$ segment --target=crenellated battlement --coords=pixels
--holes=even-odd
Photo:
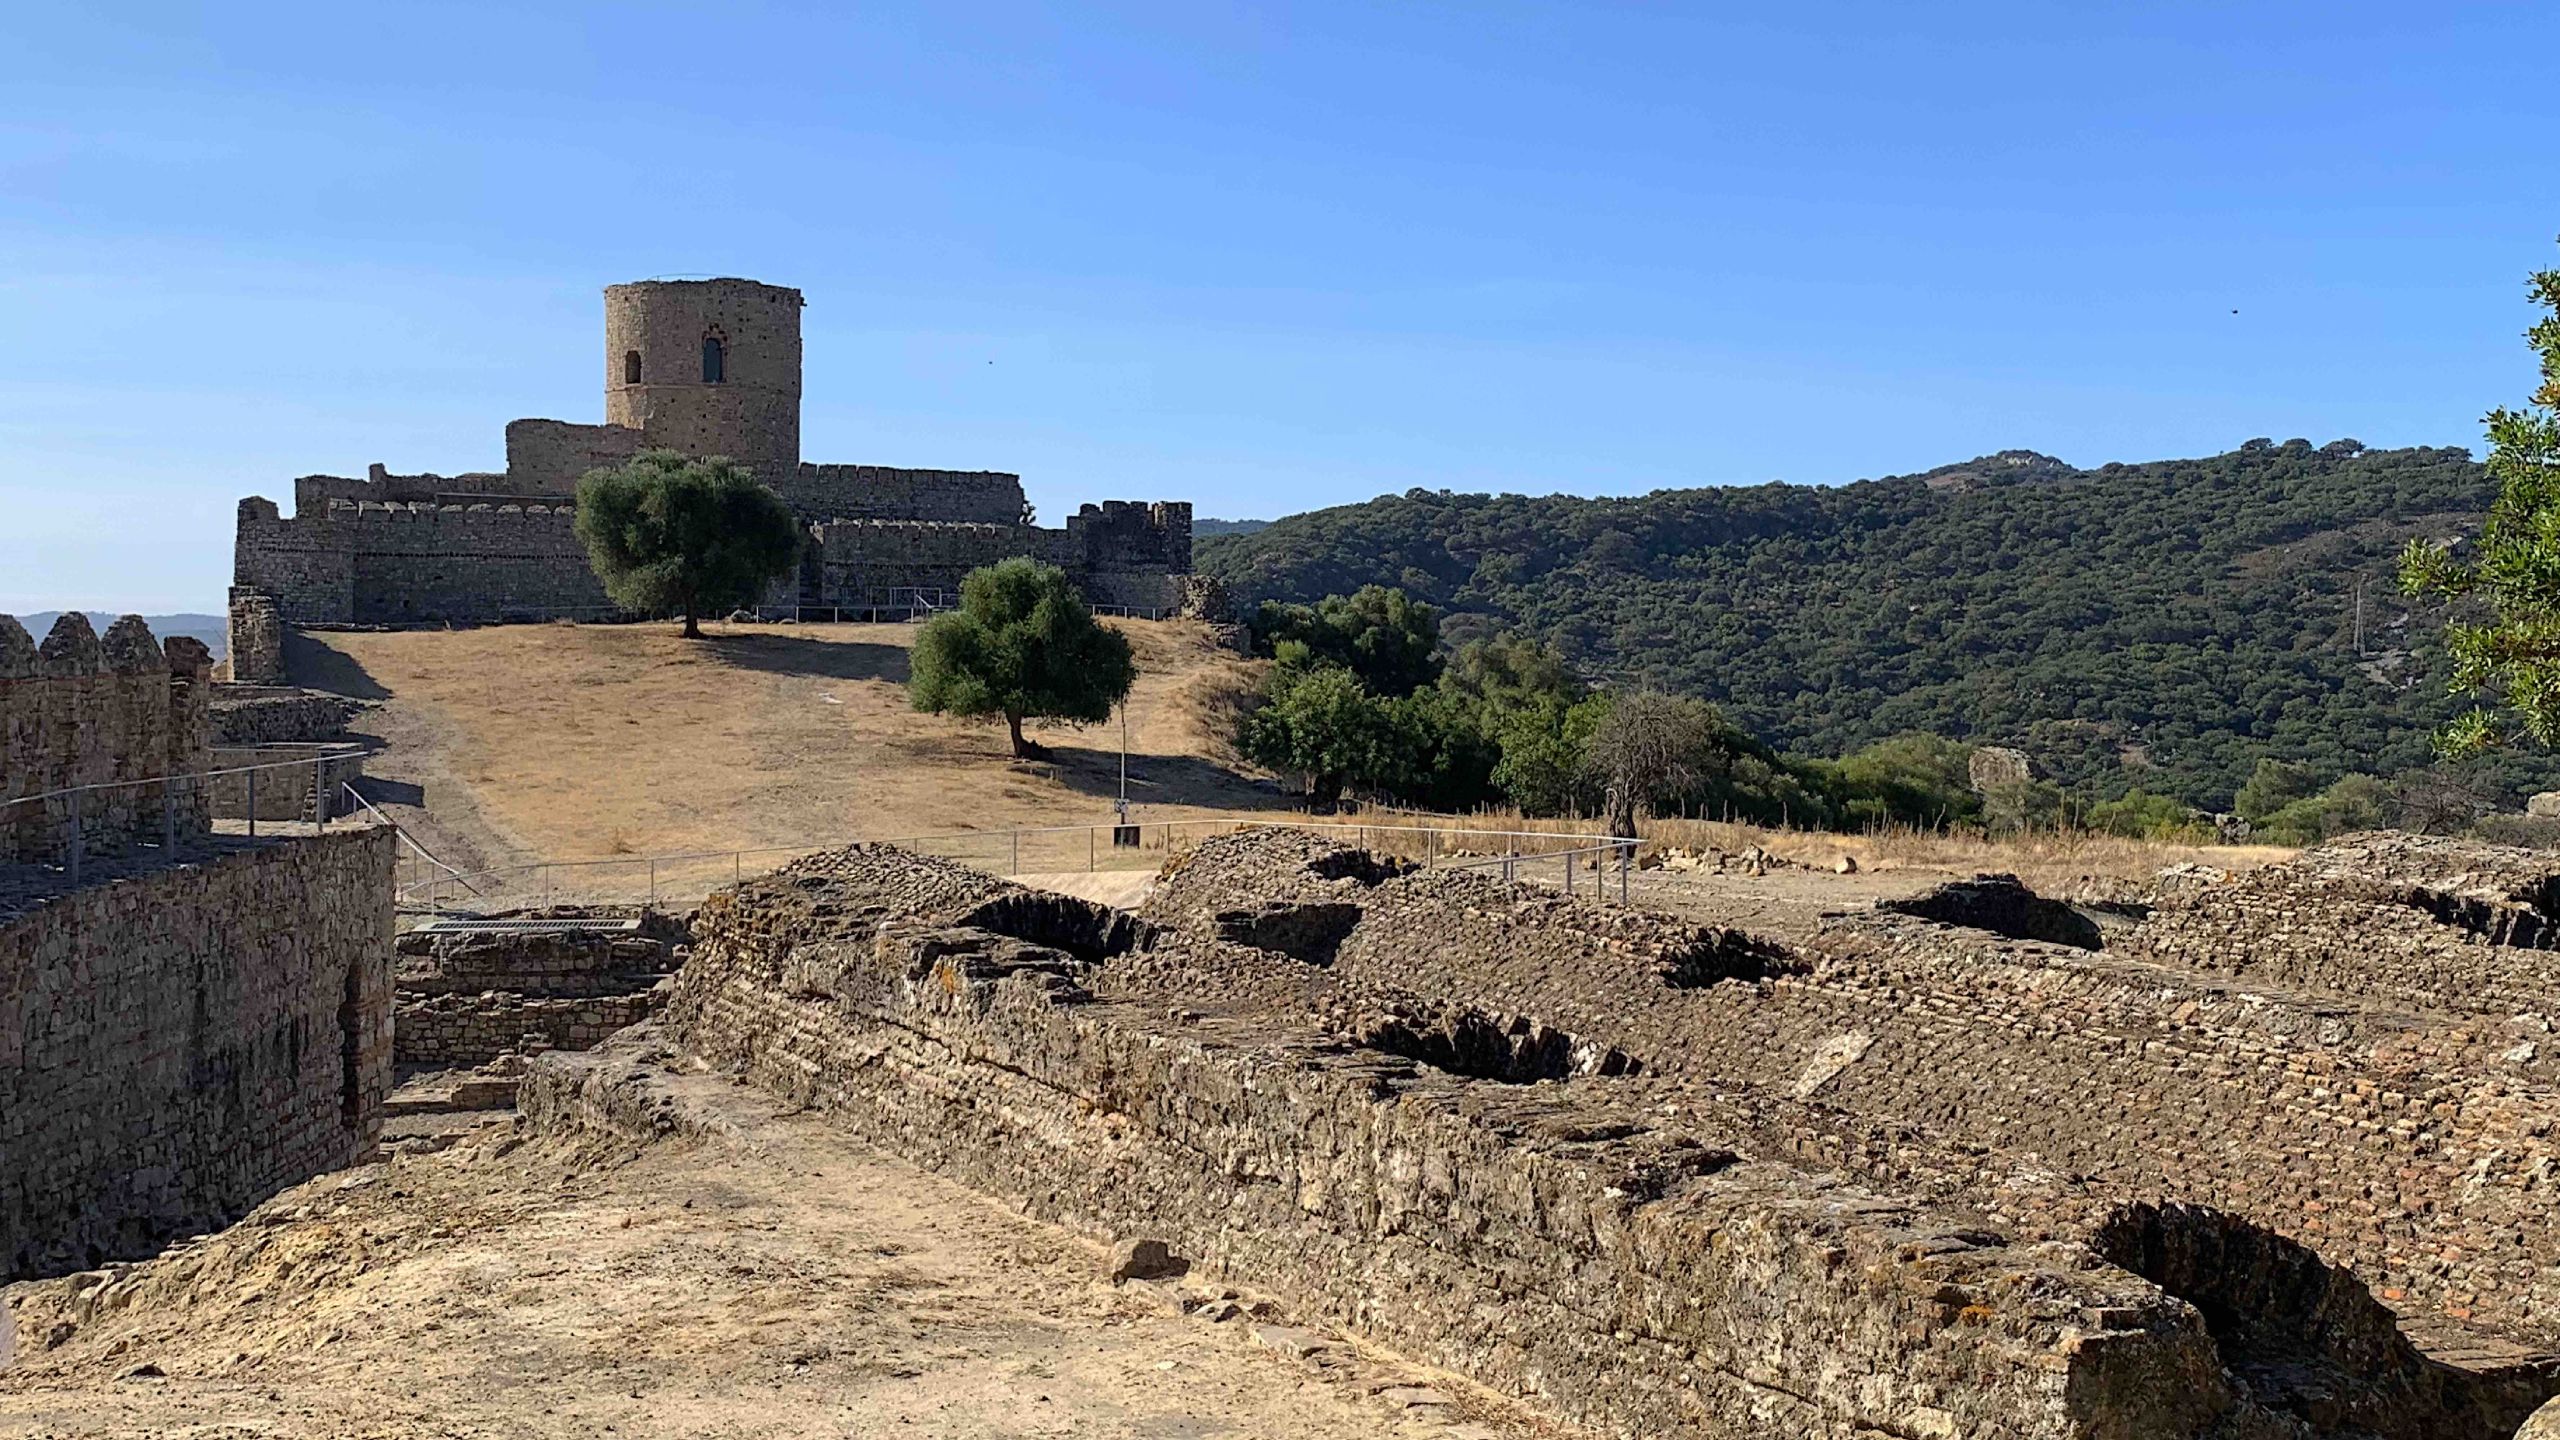
[[[142,840],[201,837],[209,826],[203,789],[169,781],[199,774],[209,765],[211,659],[201,642],[177,636],[162,644],[139,616],[125,615],[100,638],[84,614],[63,613],[39,645],[13,616],[0,614],[0,863],[55,863],[69,853],[75,832],[87,851],[106,854]],[[115,787],[72,795],[55,795],[87,786]]]

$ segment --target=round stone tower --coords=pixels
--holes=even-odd
[[[697,455],[724,455],[751,466],[768,484],[787,485],[799,461],[801,382],[801,291],[741,279],[646,281],[608,286],[606,295],[606,422],[640,431],[645,445]]]

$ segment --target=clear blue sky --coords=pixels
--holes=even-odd
[[[16,0],[0,21],[0,610],[217,608],[237,496],[285,497],[296,473],[497,468],[507,418],[601,419],[600,286],[670,272],[742,274],[805,289],[810,459],[1019,470],[1045,519],[1099,497],[1191,499],[1205,516],[1266,516],[1413,487],[1605,493],[1767,480],[1847,481],[2024,445],[2083,464],[2220,451],[2252,436],[2476,445],[2478,415],[2529,390],[2524,272],[2560,258],[2558,11],[2548,4],[1572,4],[1020,5],[78,4]]]

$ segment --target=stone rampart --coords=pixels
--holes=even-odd
[[[91,856],[119,853],[139,844],[189,841],[207,830],[204,791],[192,778],[207,767],[207,716],[211,663],[202,643],[179,636],[162,647],[138,616],[122,617],[100,638],[80,611],[66,611],[39,647],[14,618],[0,614],[0,863],[62,863],[76,844]],[[89,785],[110,788],[30,799]]]
[[[674,966],[673,950],[685,934],[681,924],[655,911],[632,915],[565,907],[553,910],[509,912],[497,918],[536,926],[530,929],[440,931],[425,928],[400,936],[394,1047],[400,1064],[447,1065],[483,1063],[504,1053],[587,1049],[615,1031],[654,1014],[663,979]],[[597,919],[629,921],[628,929],[570,928]],[[543,921],[570,921],[560,929],[538,928]]]
[[[988,471],[955,471],[852,464],[819,464],[803,462],[789,479],[774,486],[797,512],[812,520],[909,520],[1011,526],[1023,525],[1029,510],[1019,475]]]
[[[338,501],[319,512],[281,519],[271,502],[254,498],[241,502],[235,561],[237,579],[275,596],[284,622],[297,625],[487,622],[579,616],[606,618],[618,613],[587,564],[571,505]]]
[[[2448,837],[2368,834],[2347,836],[2306,851],[2288,863],[2166,893],[2127,941],[2127,953],[2251,983],[2386,1000],[2394,1004],[2504,1018],[2526,1013],[2560,1024],[2560,865],[2550,854]]]
[[[53,1274],[140,1252],[166,1235],[216,1227],[280,1187],[351,1161],[374,1141],[391,1076],[390,944],[394,831],[377,827],[280,841],[228,842],[202,861],[158,868],[59,894],[0,923],[0,1157],[0,1274]]]

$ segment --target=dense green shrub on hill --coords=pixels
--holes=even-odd
[[[2473,530],[2495,489],[2466,451],[2255,441],[2223,456],[2084,470],[2018,451],[1924,474],[1832,487],[1783,485],[1668,491],[1623,500],[1419,492],[1290,517],[1255,533],[1201,539],[1197,563],[1244,597],[1304,604],[1385,584],[1446,612],[1440,629],[1460,644],[1510,630],[1552,645],[1586,675],[1622,688],[1654,687],[1712,702],[1743,731],[1785,754],[1838,757],[1911,732],[2023,747],[2085,802],[2141,790],[2222,811],[2264,755],[2306,766],[2322,785],[2353,773],[2392,775],[2430,763],[2430,732],[2454,713],[2435,604],[2400,598],[2393,571],[2404,542]],[[2508,796],[2560,783],[2560,766],[2539,755],[2495,757],[2473,779]]]

